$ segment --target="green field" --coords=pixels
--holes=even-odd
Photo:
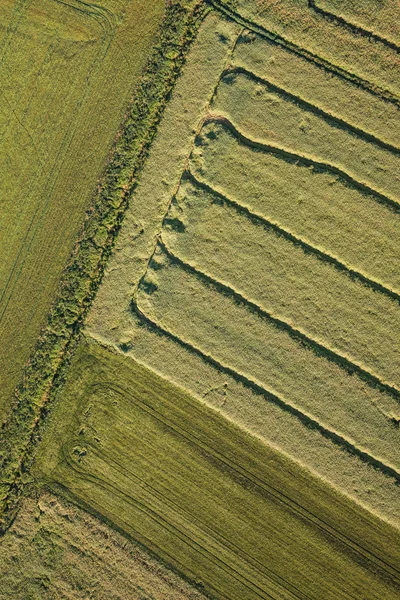
[[[5,2],[0,9],[4,101],[0,110],[3,211],[0,276],[5,281],[0,326],[1,414],[10,417],[0,432],[0,530],[5,533],[0,551],[0,567],[7,594],[20,598],[222,599],[393,600],[400,595],[400,253],[400,72],[397,4],[392,1],[278,0],[180,0],[152,3],[111,0],[103,7],[79,1]]]
[[[102,514],[195,581],[215,597],[242,600],[257,598],[316,598],[395,598],[399,590],[395,567],[398,563],[399,537],[398,533],[291,463],[176,387],[130,359],[113,354],[92,343],[83,343],[75,356],[66,386],[42,444],[34,474],[50,486],[76,498],[82,505]]]
[[[0,396],[0,421],[7,415],[13,391],[22,376],[22,370],[31,353],[55,295],[60,275],[73,247],[120,123],[137,84],[161,22],[164,10],[164,0],[150,3],[143,1],[109,0],[101,7],[76,0],[65,2],[45,0],[39,3],[7,0],[0,5],[0,40],[1,54],[0,91],[2,100],[0,109],[1,155],[0,159],[2,211],[0,230],[0,337],[2,341],[0,352],[1,389]]]

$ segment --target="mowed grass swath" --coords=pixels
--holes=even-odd
[[[399,588],[396,573],[399,543],[398,532],[297,467],[278,453],[246,434],[197,400],[131,359],[111,353],[94,343],[83,342],[71,366],[68,381],[43,441],[33,473],[48,485],[109,519],[199,584],[214,597],[242,600],[256,598],[351,598],[357,595],[367,599],[396,598]]]
[[[280,44],[270,38],[256,34],[250,30],[244,30],[238,41],[235,51],[233,66],[243,67],[258,77],[284,91],[298,101],[300,106],[305,106],[314,113],[328,115],[347,128],[352,128],[355,133],[361,131],[375,140],[393,147],[398,147],[400,138],[400,126],[398,118],[398,105],[394,102],[382,101],[382,97],[331,70],[325,68],[310,57],[302,55],[284,44]]]
[[[2,421],[7,413],[14,388],[22,376],[22,369],[30,354],[55,294],[58,280],[78,234],[114,137],[136,86],[162,20],[165,5],[162,0],[150,3],[140,1],[109,0],[101,7],[76,0],[69,2],[56,2],[49,0],[34,3],[5,0],[0,7],[1,62],[0,81],[1,178],[2,216],[0,235],[1,266],[0,335],[2,341],[0,353],[1,388],[0,397],[0,413]]]
[[[400,14],[399,5],[396,0],[386,0],[384,3],[379,0],[364,0],[362,3],[355,0],[314,0],[313,3],[315,8],[326,12],[328,17],[341,19],[347,24],[356,28],[360,28],[367,34],[372,34],[380,38],[389,45],[399,47],[400,43],[400,29],[399,22]]]
[[[289,48],[294,52],[306,57],[328,71],[339,74],[344,78],[398,105],[398,96],[400,91],[399,76],[400,63],[396,50],[379,40],[373,39],[330,19],[316,9],[318,2],[309,2],[305,0],[237,0],[212,0],[213,5],[222,10],[243,24]]]
[[[262,287],[267,281],[253,280],[249,269],[247,278],[251,287],[259,286],[259,291],[254,291],[255,298],[265,296],[264,308],[269,308],[275,314],[285,316],[294,325],[320,339],[326,336],[328,345],[353,358],[355,362],[381,377],[389,384],[399,385],[397,344],[399,311],[396,279],[399,265],[397,248],[399,241],[398,231],[399,213],[386,209],[373,199],[343,185],[327,173],[316,173],[306,165],[300,165],[265,151],[255,150],[243,143],[222,123],[214,123],[205,127],[197,143],[191,164],[195,188],[206,188],[212,205],[219,202],[231,207],[232,219],[247,224],[252,234],[254,253],[261,239],[275,240],[265,250],[265,261],[254,267],[267,271],[265,277],[271,277],[277,294],[283,296],[280,306],[269,300],[273,287]],[[251,240],[245,236],[235,238],[242,246],[242,253],[238,252],[238,261],[251,259],[245,247]],[[202,232],[200,223],[196,222],[196,230],[201,240],[218,244],[218,239],[206,238],[206,231]],[[270,254],[279,247],[287,250],[286,261]],[[284,290],[290,291],[290,279],[298,284],[298,289],[292,288],[289,303]],[[235,268],[235,260],[224,263],[221,258],[220,278],[226,265]],[[304,277],[300,275],[300,264],[292,262],[296,255],[302,261]],[[246,294],[246,285],[234,284]],[[258,252],[260,260],[263,252],[259,248]],[[359,243],[354,248],[354,238]],[[293,267],[291,279],[288,274]]]

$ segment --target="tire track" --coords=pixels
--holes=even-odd
[[[142,500],[135,498],[114,484],[99,475],[91,474],[86,470],[80,469],[74,460],[71,456],[71,452],[63,445],[62,452],[64,461],[73,472],[78,475],[78,478],[92,482],[96,486],[102,487],[113,494],[124,498],[127,503],[132,505],[174,536],[191,548],[198,552],[207,559],[217,563],[222,570],[249,589],[260,598],[269,598],[276,600],[276,597],[272,596],[237,570],[222,559],[220,554],[217,555],[183,531],[164,516],[150,507]],[[155,496],[163,496],[158,491],[135,475],[131,473],[136,481],[136,485],[142,488],[149,488],[149,493]],[[126,469],[116,468],[128,480],[133,478],[127,477]],[[101,456],[97,448],[92,447],[94,453]],[[125,521],[128,529],[132,529],[131,523]],[[178,514],[182,519],[182,510],[179,506]],[[153,541],[149,540],[148,548],[153,546]],[[176,559],[170,555],[173,563],[176,563]],[[280,587],[286,590],[282,584],[276,584]],[[163,549],[160,550],[161,555],[165,553]],[[121,466],[119,462],[113,461],[117,465]],[[109,465],[108,461],[104,458],[104,462]],[[139,536],[142,537],[142,533],[138,532]],[[213,532],[214,537],[218,536]],[[68,488],[65,488],[68,494]]]
[[[315,340],[303,331],[292,326],[286,321],[275,316],[231,286],[217,279],[187,262],[174,253],[160,237],[159,245],[171,261],[206,284],[213,287],[220,293],[234,300],[236,304],[243,305],[252,313],[270,322],[278,329],[285,332],[293,339],[312,352],[318,357],[322,357],[334,363],[351,375],[355,374],[371,387],[388,394],[400,402],[400,390],[384,381],[366,368],[327,346]],[[378,407],[381,413],[390,420],[390,416]]]
[[[241,144],[247,147],[253,148],[264,153],[271,154],[289,163],[313,168],[315,172],[331,173],[341,181],[353,188],[357,189],[362,193],[372,197],[378,202],[384,205],[394,212],[400,213],[400,203],[381,192],[358,180],[345,171],[335,166],[289,150],[284,148],[263,142],[256,141],[242,133],[239,130],[227,116],[214,113],[209,113],[204,117],[203,126],[212,123],[216,123],[228,130],[235,139]]]
[[[232,207],[251,221],[257,224],[261,224],[266,228],[272,230],[277,235],[289,241],[294,245],[301,248],[304,252],[312,254],[322,261],[327,262],[339,271],[353,280],[358,281],[365,286],[385,295],[400,304],[400,294],[386,287],[381,283],[361,273],[352,267],[344,263],[335,257],[312,245],[275,222],[274,222],[259,214],[252,211],[247,207],[223,194],[204,181],[195,176],[191,171],[187,171],[184,176],[195,186],[214,196],[224,203]]]
[[[296,418],[308,428],[316,430],[324,437],[359,459],[394,479],[396,485],[400,485],[400,473],[396,468],[385,463],[347,439],[343,435],[331,430],[316,419],[262,386],[261,384],[220,361],[200,348],[180,337],[146,315],[139,307],[137,297],[131,300],[130,308],[133,315],[137,317],[140,322],[159,334],[161,337],[165,336],[211,365],[221,372],[225,373],[232,378],[257,394],[262,396]]]
[[[111,20],[107,15],[109,11],[100,8],[93,5],[89,5],[79,0],[55,0],[56,2],[93,18],[100,26],[103,32],[103,38],[100,46],[87,68],[86,73],[88,73],[86,87],[83,93],[75,102],[75,119],[70,122],[61,142],[58,155],[62,157],[55,172],[53,167],[49,172],[44,185],[44,190],[48,189],[47,194],[43,193],[41,201],[38,202],[20,247],[5,287],[2,291],[0,299],[0,322],[2,321],[7,309],[25,264],[24,259],[28,254],[30,247],[34,240],[41,221],[51,208],[47,200],[56,185],[58,178],[67,156],[67,151],[73,141],[78,125],[77,115],[79,115],[88,98],[91,85],[91,80],[95,76],[107,53],[113,37],[115,29],[112,27]]]
[[[308,4],[309,8],[329,21],[342,27],[354,34],[364,37],[386,46],[397,53],[400,53],[400,46],[393,42],[371,31],[369,31],[357,25],[353,24],[342,17],[319,7],[316,0],[308,0]]]
[[[165,486],[159,482],[160,488],[156,488],[147,481],[140,477],[130,470],[128,477],[126,467],[111,456],[102,451],[92,443],[87,444],[108,466],[112,462],[115,466],[117,471],[124,477],[133,482],[165,505],[190,524],[194,524],[205,534],[212,538],[216,539],[219,544],[226,547],[242,560],[247,562],[259,573],[295,597],[307,600],[307,596],[289,582],[273,571],[264,564],[224,536],[213,529],[196,514],[178,504],[167,495]],[[240,471],[247,472],[236,468],[224,455],[215,452],[213,448],[205,444],[186,430],[167,419],[160,413],[144,402],[130,395],[130,399],[140,405],[141,409],[176,435],[177,433],[192,447],[198,452],[200,448],[203,453],[207,454],[237,473],[239,479]],[[277,496],[270,494],[274,499],[279,501],[296,514],[301,514],[301,511],[294,510],[289,504],[284,502]],[[123,397],[124,390],[110,383],[105,385]],[[79,444],[80,440],[70,441],[70,445]],[[262,488],[251,477],[246,478]],[[250,580],[246,579],[250,583],[265,592]],[[309,514],[305,509],[304,513]],[[201,524],[200,528],[197,523]],[[211,556],[215,559],[215,555]]]
[[[339,129],[344,130],[357,137],[367,142],[377,146],[396,155],[400,155],[400,148],[386,142],[372,134],[353,125],[344,120],[325,111],[317,106],[298,96],[257,75],[253,72],[245,67],[233,65],[222,73],[221,80],[227,75],[238,73],[266,87],[285,100],[294,104],[303,110],[324,119],[332,126]]]
[[[347,80],[384,101],[389,102],[400,107],[400,99],[394,94],[388,90],[382,88],[336,65],[289,41],[278,34],[275,34],[269,31],[262,26],[242,16],[237,12],[225,6],[218,0],[206,0],[212,7],[238,24],[255,33],[272,43],[281,46],[290,51],[313,63],[318,67],[328,72]]]
[[[136,398],[128,391],[112,382],[105,382],[101,384],[95,384],[93,388],[109,388],[120,396],[128,395],[131,401],[139,405],[141,409],[170,430],[174,434],[179,433],[192,447],[200,449],[214,458],[235,473],[239,482],[243,477],[259,488],[262,493],[268,495],[276,504],[281,504],[293,514],[307,520],[310,524],[323,532],[333,539],[337,540],[352,552],[356,552],[373,565],[387,574],[396,585],[400,584],[398,577],[399,571],[372,552],[366,549],[331,525],[278,489],[262,479],[239,463],[235,463],[218,449],[210,445],[178,423],[170,420],[152,406],[145,401],[145,396],[141,399]],[[166,498],[165,494],[154,488],[149,483],[145,482],[132,472],[130,472],[134,479],[138,480],[140,485],[149,489],[152,495],[159,496],[169,504],[189,515],[192,521],[198,521],[208,529],[209,527],[194,515],[182,508],[174,502]],[[79,469],[75,461],[71,461],[70,453],[66,454],[63,445],[65,460],[74,471],[86,476],[87,472]],[[127,472],[124,467],[117,461],[109,457],[116,466],[118,471],[123,474]],[[103,455],[103,460],[109,464],[106,454],[101,452],[98,447],[92,446],[96,454]],[[265,568],[258,560],[254,559],[261,566]],[[277,577],[290,586],[288,582]],[[73,442],[69,442],[69,446],[73,446]],[[212,529],[211,535],[215,535]],[[234,545],[242,553],[238,547]]]

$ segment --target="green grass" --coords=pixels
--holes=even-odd
[[[378,35],[391,42],[398,45],[400,42],[400,8],[397,0],[364,0],[361,3],[356,0],[316,0],[316,5],[320,8],[344,19],[349,23]]]
[[[17,600],[52,600],[61,598],[65,600],[84,600],[91,598],[113,600],[145,600],[202,600],[204,596],[162,565],[136,544],[129,543],[123,536],[86,512],[54,495],[43,491],[32,497],[24,498],[18,516],[2,540],[0,548],[1,597]]]
[[[37,428],[48,409],[47,404],[62,380],[64,370],[79,335],[83,320],[96,292],[128,202],[151,144],[164,107],[184,61],[190,43],[204,14],[204,8],[195,1],[189,2],[177,0],[169,5],[158,41],[150,55],[133,103],[127,112],[123,126],[119,132],[106,169],[98,185],[97,192],[79,240],[62,276],[56,300],[51,310],[47,325],[37,343],[34,353],[24,374],[11,415],[1,433],[0,521],[2,529],[7,527],[14,514],[24,483],[32,451],[37,441]]]
[[[144,1],[108,0],[99,8],[77,0],[62,2],[47,0],[39,3],[16,1],[3,1],[0,10],[2,59],[0,77],[1,182],[2,216],[0,228],[0,286],[1,290],[0,305],[0,369],[2,376],[0,399],[0,421],[8,414],[14,388],[21,380],[23,368],[32,351],[56,293],[59,278],[77,237],[114,138],[140,77],[162,21],[164,6],[163,0],[150,3]]]
[[[225,9],[237,19],[267,33],[272,38],[277,36],[287,45],[300,54],[305,55],[311,60],[334,72],[339,72],[350,80],[357,82],[368,89],[397,103],[400,90],[399,85],[399,62],[395,51],[383,44],[356,33],[326,18],[310,7],[307,0],[213,0],[214,6]]]
[[[130,359],[115,355],[93,343],[82,343],[73,360],[67,382],[47,429],[33,473],[45,483],[109,519],[217,597],[242,600],[271,597],[330,599],[360,597],[367,599],[395,598],[398,590],[394,572],[398,558],[399,534],[306,473],[278,453],[258,442],[188,395]]]

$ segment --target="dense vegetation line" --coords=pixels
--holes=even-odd
[[[173,0],[168,4],[158,41],[118,135],[107,167],[99,185],[79,240],[61,280],[58,296],[17,392],[15,406],[12,413],[0,432],[0,466],[1,470],[0,491],[0,531],[5,531],[14,517],[18,500],[22,492],[26,472],[29,467],[33,450],[38,440],[38,425],[49,410],[48,403],[63,380],[65,369],[78,340],[82,325],[99,285],[131,194],[136,185],[138,176],[156,132],[156,128],[182,66],[191,43],[204,16],[206,9],[200,0]]]
[[[275,232],[279,236],[281,236],[295,245],[301,248],[306,254],[311,253],[319,259],[332,265],[339,271],[345,274],[353,280],[358,280],[364,285],[394,300],[400,304],[400,294],[386,287],[380,282],[375,280],[353,268],[351,265],[347,265],[334,256],[307,242],[307,241],[296,235],[276,222],[272,221],[261,214],[259,214],[237,201],[218,191],[203,179],[200,179],[198,175],[194,175],[192,171],[188,170],[185,175],[194,185],[199,187],[222,201],[235,208],[237,211],[256,223],[261,224]]]
[[[286,321],[273,315],[261,306],[241,293],[233,287],[217,279],[204,271],[184,260],[170,248],[160,235],[158,239],[159,246],[171,261],[217,290],[224,295],[233,299],[237,304],[241,304],[255,314],[267,320],[279,329],[286,332],[292,338],[311,351],[317,356],[321,356],[336,364],[351,375],[356,374],[370,386],[388,394],[398,401],[400,400],[400,392],[396,387],[389,384],[352,359],[332,350],[328,345],[320,343],[301,330],[292,326]],[[390,420],[394,419],[381,409],[378,409]]]
[[[322,118],[330,125],[348,132],[365,141],[373,144],[396,155],[400,155],[400,148],[384,141],[373,134],[349,123],[340,117],[332,115],[314,104],[300,97],[256,74],[252,71],[242,66],[232,65],[222,73],[221,77],[222,81],[225,75],[234,75],[237,73],[243,75],[249,79],[264,86],[272,91],[285,100],[291,102],[303,110]]]
[[[313,63],[327,72],[332,73],[355,84],[359,87],[367,91],[381,99],[400,107],[400,100],[396,95],[389,91],[371,83],[367,80],[347,71],[339,66],[335,65],[305,49],[287,40],[282,36],[278,34],[272,33],[259,24],[244,17],[218,0],[205,0],[217,10],[238,24],[268,40],[273,43],[281,46]]]
[[[357,25],[351,23],[342,17],[326,10],[318,6],[318,0],[308,0],[308,4],[311,9],[328,20],[345,28],[357,35],[371,39],[388,47],[398,53],[400,53],[400,46],[397,44],[371,31],[369,31]]]
[[[241,132],[238,129],[227,116],[211,113],[204,118],[204,125],[211,123],[216,123],[229,130],[234,137],[243,145],[265,153],[270,153],[290,163],[312,167],[317,171],[331,173],[336,176],[342,181],[354,188],[373,197],[378,201],[395,212],[400,214],[400,204],[396,200],[364,183],[359,181],[342,169],[323,161],[319,161],[312,158],[286,149],[275,145],[257,141],[252,139]]]
[[[222,372],[228,375],[245,386],[253,390],[256,394],[261,395],[298,419],[305,426],[316,430],[324,437],[364,462],[369,464],[395,480],[396,484],[400,484],[400,474],[397,469],[376,458],[376,457],[351,442],[343,436],[331,430],[317,420],[265,388],[261,385],[246,375],[227,365],[180,336],[174,333],[160,323],[145,314],[145,313],[139,306],[135,297],[131,303],[131,309],[133,314],[137,316],[142,323],[160,335],[168,337],[178,344],[201,358]]]

